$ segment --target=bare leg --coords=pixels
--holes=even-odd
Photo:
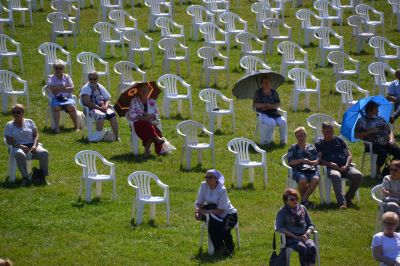
[[[54,130],[55,133],[59,133],[60,131],[59,125],[60,119],[60,113],[61,109],[58,105],[57,107],[53,108],[53,114],[55,127]]]
[[[144,153],[145,157],[149,157],[151,155],[150,148],[153,141],[151,140],[149,140],[146,144],[144,148],[145,148],[145,152]]]
[[[319,182],[319,178],[314,176],[311,180],[309,184],[308,185],[307,189],[302,197],[303,202],[304,201],[308,200],[309,196],[313,193]]]
[[[78,122],[78,118],[77,111],[75,107],[76,106],[71,105],[67,105],[66,108],[66,110],[69,114],[74,124],[74,130],[76,130],[80,129],[80,126]]]
[[[103,129],[104,125],[104,119],[99,119],[101,120],[97,120],[96,123],[96,129],[97,131],[101,131]]]
[[[116,116],[115,115],[112,119],[111,117],[110,123],[116,139],[114,140],[118,140],[119,134],[118,124]]]
[[[307,200],[305,199],[307,198],[304,198],[304,195],[308,187],[308,184],[306,179],[305,178],[301,178],[300,180],[299,178],[298,186],[298,190],[299,188],[300,195],[303,201]]]

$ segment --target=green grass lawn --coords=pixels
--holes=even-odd
[[[251,100],[235,100],[236,124],[236,133],[231,132],[231,118],[223,118],[222,131],[215,135],[216,159],[216,168],[226,176],[230,200],[238,210],[242,246],[233,257],[223,260],[210,258],[205,254],[199,254],[198,246],[200,224],[194,220],[193,204],[205,171],[212,166],[209,152],[205,153],[202,165],[195,165],[192,171],[183,171],[179,163],[182,140],[176,133],[176,125],[181,121],[189,118],[188,106],[185,102],[182,116],[176,116],[176,106],[172,105],[172,119],[162,119],[164,135],[179,149],[171,155],[146,159],[140,154],[136,159],[129,151],[129,128],[124,118],[119,119],[122,142],[108,143],[88,143],[81,134],[71,132],[72,122],[66,118],[66,128],[58,135],[52,134],[45,121],[47,101],[41,94],[41,88],[45,83],[43,79],[43,58],[37,51],[39,44],[50,40],[50,25],[45,20],[51,8],[46,0],[44,11],[34,12],[34,26],[20,26],[20,17],[16,14],[16,32],[12,37],[22,45],[25,72],[21,73],[14,59],[14,68],[21,78],[28,81],[32,109],[25,116],[34,120],[39,129],[41,141],[50,153],[50,185],[45,187],[22,187],[6,183],[8,155],[4,143],[0,153],[0,174],[1,178],[0,195],[0,257],[8,257],[18,265],[177,265],[208,263],[236,265],[265,265],[269,259],[275,215],[282,205],[281,194],[285,186],[287,171],[280,165],[280,158],[289,148],[280,146],[262,147],[267,150],[268,172],[268,184],[266,190],[262,188],[262,171],[257,169],[254,186],[247,186],[248,178],[244,175],[244,189],[234,189],[231,182],[233,155],[228,152],[226,145],[234,137],[244,137],[259,141],[254,135],[255,125],[255,114],[251,110]],[[320,234],[322,265],[376,265],[371,256],[370,244],[374,230],[377,206],[370,197],[370,189],[380,181],[369,179],[369,169],[365,169],[366,176],[361,188],[361,203],[344,211],[339,211],[336,206],[319,206],[310,210],[311,216]],[[143,225],[132,227],[130,221],[130,209],[134,194],[127,183],[127,176],[137,170],[151,171],[170,187],[171,223],[168,227],[165,222],[165,206],[158,207],[155,222],[149,222],[149,212],[146,206]],[[82,171],[74,162],[75,153],[85,149],[96,150],[116,164],[117,186],[117,201],[111,200],[111,184],[104,184],[102,198],[89,203],[78,201],[79,179]],[[199,91],[204,88],[205,81],[200,82],[201,62],[195,53],[202,43],[189,40],[190,18],[186,13],[187,5],[180,6],[176,0],[174,19],[185,26],[187,44],[190,48],[191,75],[187,75],[185,64],[181,68],[183,77],[191,86],[195,121],[203,121],[204,104],[198,98]],[[76,55],[83,51],[98,52],[98,35],[91,30],[98,19],[98,0],[93,8],[87,8],[81,11],[81,31],[77,38],[77,48],[73,48],[72,37],[68,41],[68,51],[72,53],[73,67],[73,78],[77,95],[81,82],[81,67],[76,61]],[[309,55],[309,68],[314,75],[321,80],[321,112],[337,118],[340,99],[339,94],[330,94],[329,89],[332,76],[332,68],[315,68],[317,45],[315,41],[310,47],[305,48]],[[279,88],[283,109],[288,110],[289,144],[295,141],[292,131],[299,126],[306,126],[306,118],[317,111],[316,97],[311,96],[311,111],[306,111],[302,101],[298,112],[293,112],[289,107],[292,84],[287,82]],[[231,47],[229,88],[223,75],[219,76],[218,88],[228,97],[233,97],[231,90],[234,83],[245,74],[239,67],[240,49]],[[368,73],[368,64],[374,61],[372,49],[367,48],[365,53],[351,56],[361,62],[360,86],[372,92],[373,80]],[[385,0],[375,1],[375,8],[385,12],[385,35],[396,44],[400,44],[400,34],[389,27],[391,9]],[[241,0],[238,6],[233,0],[231,10],[249,22],[249,30],[254,32],[255,15],[250,12],[250,2]],[[156,80],[161,74],[162,55],[157,48],[155,65],[150,66],[150,57],[146,57],[144,69],[149,80]],[[139,6],[133,8],[133,14],[139,21],[139,28],[147,32],[147,7]],[[288,8],[286,20],[287,24],[293,27],[293,40],[298,42],[300,24],[295,18],[293,9]],[[345,20],[352,14],[346,10],[343,25],[346,53],[354,45],[350,43],[351,31]],[[362,144],[357,143],[349,145],[356,164],[361,165]],[[122,48],[117,48],[115,57],[111,58],[108,48],[106,60],[110,63],[110,71],[117,61],[128,59],[122,55]],[[276,72],[280,71],[280,58],[275,50],[273,56],[267,55],[267,62]],[[110,92],[115,100],[117,96],[118,76],[112,71]],[[1,114],[0,119],[1,126],[13,118],[11,114]],[[157,45],[160,32],[149,33]],[[303,7],[312,8],[312,1],[306,0]],[[297,255],[292,256],[292,265],[298,265]],[[318,192],[313,194],[312,201],[319,202]],[[5,27],[5,34],[11,34],[10,28]],[[25,99],[21,96],[18,101],[25,104]],[[308,129],[310,143],[313,133]],[[57,42],[61,45],[63,40],[59,38]],[[163,106],[160,98],[157,105]],[[131,12],[132,7],[124,7]],[[161,192],[155,188],[154,193]]]

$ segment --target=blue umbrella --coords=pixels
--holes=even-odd
[[[341,135],[345,136],[350,142],[354,142],[358,140],[354,136],[354,129],[357,122],[360,117],[365,114],[364,107],[368,102],[373,101],[379,105],[378,111],[379,111],[378,115],[383,118],[384,118],[386,122],[389,122],[393,106],[392,103],[387,100],[382,96],[378,95],[379,96],[374,96],[361,99],[344,113],[341,130]]]

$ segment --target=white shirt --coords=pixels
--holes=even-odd
[[[393,238],[388,237],[383,234],[383,232],[378,232],[380,233],[375,234],[372,241],[371,247],[372,249],[378,246],[382,246],[383,254],[383,256],[387,257],[398,262],[400,262],[400,233],[395,232]]]
[[[14,121],[9,121],[6,126],[4,132],[4,136],[12,137],[15,142],[15,144],[19,145],[20,144],[30,144],[34,143],[33,134],[33,130],[37,128],[36,127],[35,123],[30,119],[23,119],[23,124],[21,128],[15,126]]]
[[[198,207],[199,205],[203,205],[211,203],[217,204],[217,208],[225,210],[223,213],[218,215],[221,218],[225,218],[226,215],[236,213],[237,211],[233,206],[230,201],[228,197],[226,188],[220,183],[217,183],[217,187],[215,189],[211,190],[205,181],[203,181],[199,189],[197,198],[195,203],[195,207]]]

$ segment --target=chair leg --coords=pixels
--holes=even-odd
[[[101,197],[101,190],[102,182],[98,181],[96,183],[96,197],[99,198]]]
[[[203,151],[202,150],[198,150],[198,164],[202,164],[202,153]]]
[[[91,202],[91,190],[92,182],[88,180],[85,181],[86,187],[85,186],[86,192],[86,202]]]
[[[237,182],[237,188],[241,188],[242,186],[242,180],[243,170],[240,166],[236,166],[236,170]]]
[[[137,202],[137,215],[136,219],[137,221],[137,225],[142,224],[143,215],[144,203],[142,202]]]
[[[155,220],[156,208],[156,204],[150,204],[150,219],[154,221]]]
[[[170,223],[170,208],[169,201],[167,201],[166,204],[166,222],[168,226]]]

